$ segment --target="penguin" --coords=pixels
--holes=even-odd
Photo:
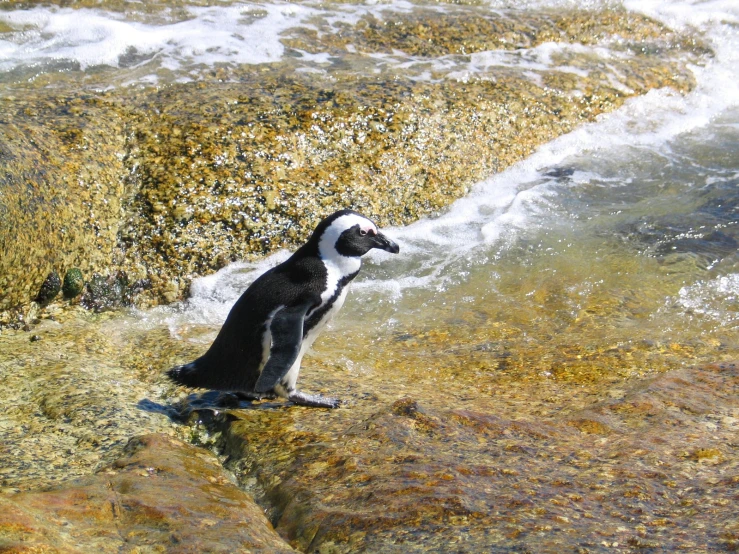
[[[216,338],[206,353],[191,363],[170,369],[167,374],[175,383],[192,387],[229,391],[251,400],[280,397],[299,405],[336,409],[341,404],[338,399],[303,393],[296,389],[302,358],[325,326],[343,305],[350,283],[359,273],[362,256],[374,248],[397,254],[400,247],[381,232],[371,220],[354,211],[346,209],[335,212],[321,221],[305,244],[295,251],[289,259],[264,273],[251,284],[234,305]]]

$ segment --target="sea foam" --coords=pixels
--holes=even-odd
[[[340,33],[345,25],[353,25],[368,15],[378,21],[419,8],[411,3],[403,0],[391,3],[325,4],[248,3],[207,7],[184,6],[176,19],[168,12],[154,16],[137,13],[128,14],[91,9],[76,9],[38,6],[31,10],[0,11],[0,20],[15,30],[0,34],[0,73],[26,67],[40,72],[54,71],[59,68],[84,70],[102,66],[118,68],[142,67],[150,70],[137,72],[129,84],[156,82],[164,77],[162,70],[168,71],[167,80],[185,81],[197,79],[203,69],[222,64],[254,64],[280,61],[286,54],[281,40],[299,27],[320,34]],[[583,68],[564,65],[556,61],[557,54],[584,54],[607,63],[609,59],[629,55],[606,47],[551,42],[524,49],[477,52],[470,55],[450,55],[433,58],[410,55],[401,51],[368,54],[378,73],[386,68],[402,71],[410,79],[431,80],[432,70],[450,79],[466,80],[476,75],[490,76],[496,67],[516,67],[535,82],[540,82],[539,72],[550,69],[583,75]],[[332,63],[330,53],[291,52],[293,59],[299,59],[302,71],[321,71]],[[644,7],[650,14],[684,27],[680,17],[687,18],[689,14],[675,7],[653,2]],[[721,13],[719,3],[712,3],[698,20],[713,24]],[[527,7],[550,7],[567,6],[572,3],[551,0],[542,2],[528,2]],[[491,9],[520,9],[515,2],[491,2]],[[425,5],[422,9],[443,12],[452,8],[442,5]],[[614,87],[630,92],[614,77]],[[691,6],[691,10],[702,14],[703,7]],[[592,2],[593,7],[610,4],[606,2]],[[354,45],[348,45],[347,52],[357,51]],[[634,3],[633,9],[638,10],[642,7]]]
[[[195,64],[213,65],[219,63],[252,64],[279,61],[285,50],[279,38],[282,32],[301,23],[316,12],[307,6],[288,4],[241,4],[232,6],[187,8],[191,17],[185,20],[158,24],[143,23],[127,19],[123,14],[87,9],[37,7],[30,10],[0,12],[0,20],[10,26],[15,32],[4,33],[0,42],[0,71],[8,71],[19,66],[65,61],[77,64],[81,70],[102,65],[118,67],[133,55],[143,63],[156,59],[159,66],[172,70],[179,70]]]
[[[400,240],[421,246],[433,236],[433,242],[469,249],[483,243],[502,239],[517,227],[530,226],[532,217],[539,212],[537,200],[553,193],[551,182],[542,178],[547,169],[559,166],[569,157],[590,152],[606,152],[621,147],[658,148],[681,134],[705,126],[721,113],[739,105],[739,34],[735,25],[739,22],[739,4],[725,1],[672,3],[655,1],[646,2],[625,2],[629,9],[640,11],[680,28],[696,27],[715,49],[717,55],[702,67],[693,67],[697,81],[696,89],[685,96],[669,89],[653,90],[642,96],[630,99],[618,111],[600,116],[596,122],[587,124],[542,146],[525,160],[476,185],[468,196],[454,203],[441,217],[423,220],[404,228],[394,230]],[[539,2],[548,6],[553,2]]]

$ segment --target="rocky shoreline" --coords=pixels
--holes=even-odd
[[[190,281],[236,260],[251,259],[299,243],[325,214],[351,205],[384,224],[405,224],[435,213],[466,193],[472,184],[526,157],[538,146],[621,105],[628,98],[664,86],[687,92],[695,83],[688,67],[709,53],[694,37],[676,34],[650,19],[620,10],[490,14],[471,5],[439,12],[420,7],[382,22],[368,15],[336,35],[294,31],[284,41],[292,55],[275,64],[213,69],[196,82],[151,88],[131,87],[102,92],[79,91],[79,84],[41,80],[37,89],[15,84],[0,99],[0,154],[5,161],[0,172],[0,324],[27,324],[38,317],[31,304],[47,276],[77,268],[88,282],[116,281],[116,274],[147,286],[137,288],[137,302],[141,307],[186,298]],[[552,43],[578,45],[550,59],[551,68],[497,67],[470,76],[432,65],[439,56],[460,56],[455,63],[490,48],[534,48]],[[378,74],[364,75],[357,69],[372,56],[387,55],[398,48],[418,57],[419,68],[403,72],[387,67]],[[318,72],[302,70],[299,52],[335,52],[344,50],[344,62]],[[604,43],[624,54],[603,59],[593,48]],[[346,51],[348,43],[361,44],[361,54]]]
[[[273,402],[245,403],[225,394],[192,394],[165,384],[161,369],[194,348],[160,333],[130,331],[120,340],[103,325],[92,325],[87,348],[56,369],[58,387],[36,386],[44,414],[29,414],[18,437],[7,428],[5,450],[30,453],[23,466],[0,468],[4,487],[0,496],[0,548],[7,552],[229,551],[374,552],[521,551],[547,551],[564,546],[590,551],[614,548],[651,551],[685,549],[699,553],[735,549],[739,536],[733,509],[739,473],[736,436],[739,425],[739,365],[729,362],[668,371],[657,375],[627,379],[604,375],[575,386],[571,379],[544,380],[497,373],[494,386],[469,394],[476,374],[426,370],[404,384],[380,371],[360,377],[337,371],[332,361],[314,360],[304,381],[308,390],[322,387],[340,395],[348,404],[337,410],[310,409]],[[81,373],[100,370],[106,359],[105,381],[90,379],[87,390],[71,381],[67,387],[58,378],[73,363]],[[53,360],[53,341],[69,340],[61,325],[33,346]],[[159,342],[160,359],[151,362],[146,344]],[[127,374],[126,394],[110,395]],[[6,342],[26,334],[14,331],[5,335]],[[106,343],[132,343],[112,351]],[[34,401],[11,409],[33,409]],[[11,377],[10,388],[22,389]],[[37,370],[49,374],[48,364]]]
[[[279,402],[240,403],[235,397],[179,389],[166,380],[164,370],[200,355],[215,333],[214,326],[189,322],[177,328],[156,309],[132,314],[120,307],[164,305],[187,297],[190,282],[235,260],[252,260],[301,242],[323,215],[340,207],[355,206],[384,226],[406,224],[442,210],[480,180],[523,159],[539,146],[657,87],[685,93],[695,85],[690,65],[704,63],[711,52],[696,38],[619,9],[595,11],[491,11],[471,5],[423,6],[381,19],[368,14],[332,33],[316,23],[283,36],[287,54],[280,63],[203,69],[195,82],[110,88],[104,74],[49,74],[9,85],[0,97],[0,353],[3,443],[0,452],[0,552],[453,552],[593,551],[738,550],[739,530],[734,509],[739,481],[739,370],[726,340],[700,337],[660,344],[598,336],[608,317],[628,324],[646,316],[655,299],[629,290],[613,295],[607,288],[569,303],[579,292],[560,275],[507,284],[515,292],[505,306],[492,301],[451,312],[444,306],[427,308],[428,320],[407,318],[380,336],[358,324],[321,341],[327,355],[309,356],[300,387],[341,397],[347,404],[338,410],[307,409]],[[537,57],[466,74],[474,52],[536,50]],[[140,9],[117,2],[78,2],[78,6],[179,11],[179,3],[152,3]],[[400,69],[389,61],[399,51],[414,57]],[[329,55],[324,65],[307,66],[303,55]],[[554,331],[548,315],[573,309]],[[593,271],[596,280],[612,271],[606,266]],[[538,305],[522,306],[531,289]]]
[[[53,491],[33,492],[0,498],[3,514],[0,518],[0,548],[5,552],[82,552],[115,553],[123,551],[172,552],[246,552],[255,550],[278,553],[296,552],[279,537],[250,496],[235,485],[214,456],[205,450],[163,435],[152,434],[130,439],[121,458],[92,475],[67,484]]]

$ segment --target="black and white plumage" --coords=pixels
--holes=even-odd
[[[187,386],[232,391],[253,399],[277,395],[303,405],[323,407],[338,407],[339,400],[299,392],[296,387],[302,359],[322,329],[343,305],[349,282],[357,276],[361,266],[361,256],[375,248],[398,254],[399,246],[381,233],[372,221],[352,210],[340,210],[321,221],[308,241],[287,260],[266,272],[249,286],[232,308],[217,337],[207,352],[194,362],[168,370],[169,377],[176,382]]]

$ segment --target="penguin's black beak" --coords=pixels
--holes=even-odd
[[[380,232],[378,232],[373,238],[375,243],[376,244],[372,247],[384,250],[391,253],[395,254],[399,253],[399,246],[395,242],[391,240]]]

